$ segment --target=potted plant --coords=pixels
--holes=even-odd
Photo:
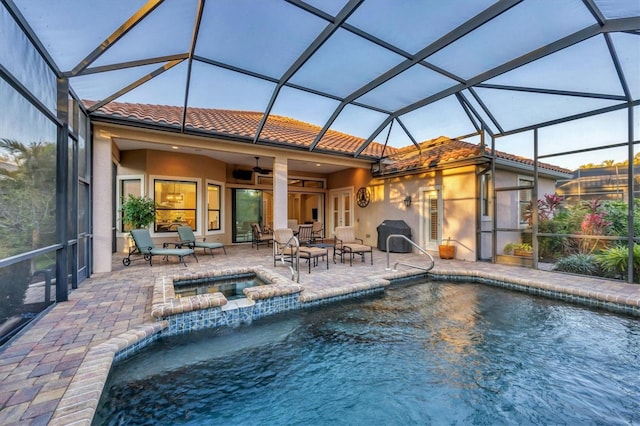
[[[123,214],[122,219],[124,225],[123,230],[138,229],[147,228],[155,220],[156,210],[156,206],[155,201],[147,197],[137,196],[130,194],[126,200],[123,198],[120,210]]]
[[[450,236],[447,240],[438,246],[439,256],[442,259],[453,259],[455,255],[455,245],[451,245],[450,242]]]
[[[505,254],[511,254],[515,256],[532,257],[533,250],[531,244],[523,242],[519,242],[515,243],[511,242],[511,243],[506,244],[503,250]]]

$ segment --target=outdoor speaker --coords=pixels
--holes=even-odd
[[[240,170],[234,170],[232,173],[233,178],[240,180],[245,180],[249,181],[252,180],[253,175],[253,171],[251,170],[242,170],[238,169]]]

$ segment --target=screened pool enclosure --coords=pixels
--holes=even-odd
[[[444,135],[484,146],[490,156],[497,150],[575,170],[585,165],[616,164],[626,177],[621,228],[604,239],[628,247],[640,243],[639,232],[634,232],[634,204],[640,183],[633,164],[640,162],[640,2],[625,0],[469,0],[392,2],[385,0],[115,0],[96,2],[77,0],[0,0],[0,294],[9,302],[0,314],[0,320],[66,300],[69,292],[92,274],[95,250],[115,243],[96,230],[115,227],[116,217],[107,222],[95,212],[116,202],[108,197],[115,182],[115,172],[102,170],[105,152],[95,150],[92,124],[101,123],[156,131],[163,135],[187,135],[211,141],[199,155],[217,157],[220,142],[238,147],[233,164],[255,166],[254,148],[273,148],[326,156],[318,167],[330,175],[334,160],[368,164],[374,173],[395,150]],[[233,125],[200,126],[202,110],[231,111],[256,117],[239,132]],[[555,229],[539,229],[539,207],[532,203],[531,243],[536,253],[542,240],[563,234]],[[293,138],[285,131],[275,134],[269,130],[283,119],[311,125],[315,131]],[[492,186],[492,198],[506,192],[529,191],[532,200],[544,197],[537,189],[537,166],[532,181],[513,187]],[[122,105],[141,112],[140,105],[171,107],[171,117],[119,113]],[[349,136],[351,143],[337,144],[334,132]],[[113,181],[96,179],[98,172],[113,175]],[[635,281],[631,265],[622,280]],[[496,223],[490,233],[508,232]],[[170,151],[169,144],[149,148]],[[36,307],[24,309],[27,298]],[[141,148],[132,143],[120,150]],[[634,262],[629,249],[628,266]]]

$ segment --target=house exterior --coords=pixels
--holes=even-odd
[[[594,199],[626,202],[629,198],[629,181],[628,166],[611,166],[609,167],[598,167],[579,169],[573,171],[570,178],[558,181],[557,188],[557,193],[563,196],[566,201],[571,204],[577,203],[583,200],[590,200]],[[633,168],[634,190],[633,198],[640,198],[640,164],[634,164]]]
[[[158,244],[177,240],[176,225],[189,224],[198,236],[226,244],[250,242],[250,222],[276,228],[287,227],[289,222],[323,222],[325,235],[330,237],[337,225],[353,225],[365,244],[377,246],[377,226],[386,219],[403,219],[411,228],[413,241],[424,249],[433,250],[445,239],[457,247],[456,258],[471,261],[491,259],[494,253],[493,229],[511,229],[499,233],[495,246],[497,250],[519,235],[518,229],[523,227],[521,207],[531,199],[532,189],[503,191],[499,189],[521,187],[533,184],[533,161],[497,151],[493,170],[491,151],[479,145],[444,137],[399,149],[372,143],[367,146],[368,158],[336,157],[335,153],[362,144],[361,138],[330,131],[319,152],[291,151],[292,146],[307,147],[320,129],[313,125],[273,115],[264,130],[264,138],[274,141],[270,147],[229,143],[223,139],[200,138],[194,135],[174,134],[124,125],[127,119],[171,124],[178,117],[172,107],[111,103],[93,120],[95,186],[101,188],[101,198],[115,200],[110,209],[95,209],[94,214],[95,270],[108,270],[111,251],[126,251],[129,243],[118,213],[120,199],[130,193],[152,197],[158,205],[157,219],[150,232]],[[202,109],[188,122],[190,126],[212,132],[234,133],[249,140],[260,115],[247,112]],[[570,171],[540,162],[538,194],[553,193],[556,179],[567,177]],[[356,194],[368,193],[368,203],[362,202]],[[384,151],[383,161],[373,160]]]

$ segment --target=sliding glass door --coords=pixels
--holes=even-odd
[[[245,189],[232,189],[232,219],[234,225],[232,229],[232,240],[234,243],[245,242],[249,242],[252,240],[251,223],[255,223],[262,224],[263,215],[262,210],[263,191],[259,190]]]

